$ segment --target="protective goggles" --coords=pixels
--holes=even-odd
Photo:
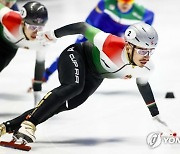
[[[123,4],[126,4],[124,3],[129,4],[135,3],[134,2],[134,0],[116,0],[119,2]]]
[[[35,25],[31,25],[27,23],[25,23],[25,24],[28,30],[29,29],[33,31],[37,31],[35,30],[39,31],[42,31],[44,27],[44,26]]]
[[[154,53],[154,49],[145,49],[137,48],[135,47],[136,52],[140,55],[144,56],[148,56],[146,55],[150,56]]]

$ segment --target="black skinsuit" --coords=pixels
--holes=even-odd
[[[102,82],[104,78],[98,73],[93,65],[92,60],[92,53],[93,45],[87,42],[82,44],[75,44],[70,46],[63,51],[59,58],[58,68],[59,80],[61,84],[59,87],[55,88],[44,96],[44,97],[39,103],[37,107],[26,112],[20,116],[12,120],[8,121],[4,123],[6,126],[7,132],[13,131],[19,128],[21,123],[25,120],[30,120],[33,124],[37,125],[47,120],[47,119],[60,112],[73,109],[84,103],[87,98],[92,95]],[[159,112],[156,104],[154,98],[151,88],[148,82],[145,84],[141,84],[137,83],[138,88],[143,98],[149,109],[152,116],[155,116],[159,114]],[[87,26],[86,23],[75,23],[77,24],[68,25],[58,29],[54,31],[56,36],[56,37],[60,37],[72,34],[85,34]],[[90,32],[94,35],[94,31],[90,27]],[[154,102],[152,106],[147,104]],[[68,104],[68,107],[65,105]]]
[[[79,44],[75,44],[70,46],[64,50],[60,57],[61,60],[59,61],[58,68],[59,80],[61,84],[60,86],[54,89],[48,93],[47,94],[47,95],[39,102],[43,104],[38,105],[42,107],[37,107],[26,112],[20,116],[12,120],[5,123],[6,127],[9,132],[16,130],[20,127],[21,122],[24,121],[29,114],[31,115],[29,119],[32,122],[36,125],[37,125],[43,122],[54,115],[59,113],[60,112],[73,109],[84,103],[87,98],[91,95],[92,95],[102,82],[103,78],[95,72],[94,73],[90,67],[88,66],[84,50],[86,50],[87,53],[91,49],[91,45],[87,43],[84,43],[84,45]],[[48,96],[47,98],[45,97]]]

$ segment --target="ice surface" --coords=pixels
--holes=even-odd
[[[180,153],[180,144],[163,144],[155,149],[149,149],[146,143],[146,138],[149,133],[155,130],[150,114],[145,104],[138,91],[134,80],[117,80],[106,80],[100,87],[95,94],[90,97],[87,102],[76,109],[68,112],[64,112],[54,117],[37,127],[36,135],[37,139],[36,143],[32,144],[32,150],[28,153],[37,154],[50,154],[48,153],[57,154],[121,154],[176,154]],[[157,49],[152,58],[156,64],[156,69],[150,81],[162,118],[176,131],[180,134],[180,127],[179,120],[180,114],[179,110],[180,106],[180,80],[179,76],[180,72],[178,61],[180,56],[179,46],[180,24],[179,18],[180,10],[180,0],[160,0],[156,1],[152,0],[135,0],[156,12],[154,26],[157,30],[159,34],[159,44]],[[35,51],[29,51],[19,50],[17,55],[10,64],[0,75],[0,122],[10,119],[33,107],[33,94],[26,92],[31,83],[33,76],[35,55]],[[72,1],[62,0],[41,0],[47,7],[49,11],[49,21],[47,25],[47,29],[53,29],[73,22],[84,21],[89,12],[96,4],[97,0],[76,0]],[[61,39],[52,46],[51,50],[46,53],[46,65],[48,66],[61,52],[65,47],[74,42],[77,36],[69,36]],[[58,85],[57,72],[50,78],[49,82],[43,85],[43,94],[44,94]],[[6,148],[0,146],[0,154],[14,154],[27,153]],[[164,99],[166,91],[172,91],[175,95],[175,99]],[[6,135],[1,139],[10,139],[10,135]],[[25,2],[23,1],[18,4],[20,6]]]

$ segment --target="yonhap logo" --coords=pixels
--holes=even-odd
[[[162,142],[165,144],[180,144],[180,137],[178,137],[177,138],[176,133],[174,133],[169,136],[162,136],[162,133],[157,132],[153,132],[151,133],[147,136],[146,141],[149,147],[153,149],[154,148],[158,147]]]
[[[151,132],[153,133],[150,133],[147,137],[146,141],[149,147],[151,148],[155,148],[159,146],[162,142],[161,134],[159,133]]]

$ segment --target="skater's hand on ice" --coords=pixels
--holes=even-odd
[[[162,125],[167,127],[166,121],[165,123],[163,120],[162,121],[159,115],[157,115],[153,117],[153,120],[158,123]]]
[[[153,119],[154,123],[158,130],[160,132],[164,135],[167,135],[176,136],[176,133],[171,130],[168,126],[166,122],[161,119],[159,115],[157,115],[153,117]]]
[[[36,36],[37,40],[39,40],[41,42],[54,42],[54,44],[57,40],[56,35],[55,37],[54,31],[41,31],[37,33],[37,38]]]

